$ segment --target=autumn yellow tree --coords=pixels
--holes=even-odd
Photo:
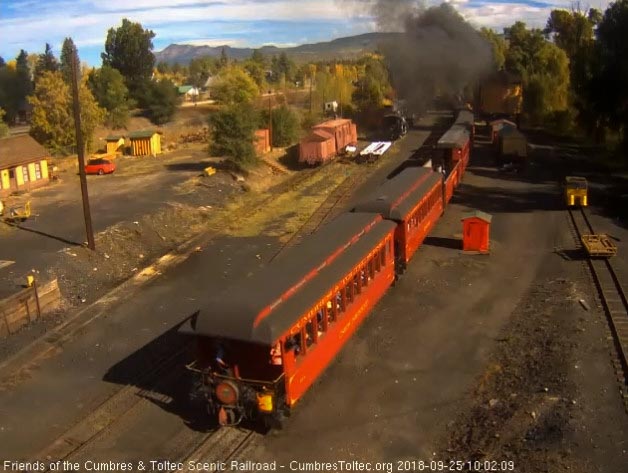
[[[229,105],[239,103],[245,103],[250,102],[257,97],[259,93],[259,89],[256,83],[246,71],[240,67],[234,65],[225,67],[221,70],[215,82],[212,86],[212,96],[222,103]]]
[[[65,82],[61,73],[46,71],[39,77],[32,95],[28,97],[28,101],[33,107],[30,133],[36,140],[45,145],[54,152],[60,154],[68,154],[76,150],[76,140],[74,124],[72,95],[69,86]],[[79,99],[81,111],[81,130],[87,151],[91,151],[91,144],[94,132],[97,126],[102,123],[106,112],[99,106],[84,82],[80,85],[79,94]]]

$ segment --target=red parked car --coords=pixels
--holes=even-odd
[[[97,159],[89,160],[85,168],[86,174],[95,174],[102,175],[112,173],[115,171],[115,163],[106,159],[99,158]]]

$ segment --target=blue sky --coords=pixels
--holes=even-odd
[[[365,7],[358,6],[369,0],[220,0],[0,0],[0,56],[7,60],[15,57],[21,48],[30,52],[42,52],[47,41],[58,57],[64,37],[71,36],[77,45],[81,59],[92,65],[99,65],[107,30],[120,24],[125,17],[138,22],[157,33],[154,42],[155,50],[160,50],[172,43],[244,46],[258,47],[265,44],[290,45],[328,40],[333,38],[373,31],[376,25]],[[499,30],[520,19],[533,26],[543,26],[550,10],[557,7],[569,8],[572,0],[449,0],[474,25],[491,27]],[[608,4],[608,0],[593,0],[587,4],[602,9]],[[440,2],[428,0],[427,4]]]

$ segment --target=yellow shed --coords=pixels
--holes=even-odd
[[[110,155],[114,155],[119,152],[123,152],[124,147],[125,143],[124,137],[120,135],[110,135],[105,138],[106,142],[106,154]]]
[[[129,136],[131,147],[131,152],[133,156],[145,156],[161,154],[161,138],[162,132],[153,130],[147,130],[143,131],[139,131],[130,133]]]

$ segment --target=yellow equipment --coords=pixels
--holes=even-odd
[[[569,176],[565,180],[565,189],[564,193],[567,206],[576,206],[578,205],[584,207],[588,205],[588,184],[585,177]]]
[[[21,222],[25,221],[29,217],[31,216],[31,208],[30,201],[27,201],[24,205],[20,206],[14,206],[7,208],[2,204],[2,216],[3,220],[10,223]]]
[[[606,234],[594,234],[592,235],[582,235],[581,240],[589,256],[594,257],[610,257],[617,254],[617,247]]]
[[[271,394],[267,393],[257,393],[258,409],[262,412],[269,413],[273,411],[273,399]]]

